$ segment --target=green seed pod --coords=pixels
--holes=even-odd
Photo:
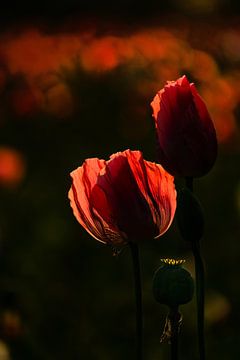
[[[188,271],[182,268],[183,260],[164,259],[160,261],[164,262],[157,270],[154,275],[153,282],[153,293],[154,297],[159,303],[167,305],[172,308],[173,307],[190,302],[192,300],[194,291],[194,283],[193,279]]]
[[[203,235],[204,229],[204,220],[203,211],[199,201],[195,195],[189,190],[189,189],[185,188],[178,191],[177,204],[177,210],[176,215],[179,229],[182,236],[184,240],[192,242],[199,242]]]

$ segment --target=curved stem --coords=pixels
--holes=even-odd
[[[205,346],[204,323],[204,312],[205,290],[205,279],[204,268],[202,259],[200,251],[200,246],[198,242],[192,240],[192,251],[194,259],[195,265],[196,288],[197,308],[197,318],[198,336],[199,352],[200,360],[205,360],[206,358]],[[193,177],[186,177],[185,179],[187,188],[193,192]]]
[[[136,313],[136,360],[142,360],[143,358],[143,320],[142,301],[142,297],[141,276],[140,265],[139,252],[138,245],[134,243],[130,242],[129,244],[131,251],[132,258],[133,264],[133,270],[135,287],[135,291]]]
[[[204,300],[205,296],[204,291],[204,269],[203,262],[201,257],[199,244],[193,243],[192,244],[192,250],[195,262],[196,285],[197,308],[198,328],[198,334],[199,350],[200,360],[205,360],[206,356],[205,351],[205,347],[204,324]]]
[[[178,308],[172,308],[170,311],[169,315],[169,319],[171,326],[171,339],[170,337],[171,345],[171,360],[178,360],[178,335],[179,325],[179,321],[181,317],[180,313],[178,312]]]

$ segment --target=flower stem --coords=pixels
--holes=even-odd
[[[206,357],[205,352],[205,347],[204,326],[204,273],[204,269],[203,262],[201,257],[199,244],[195,243],[192,243],[192,250],[195,262],[196,285],[196,287],[197,307],[198,329],[198,334],[199,350],[200,360],[205,360]]]
[[[179,325],[179,321],[181,317],[181,315],[178,311],[178,307],[174,308],[171,308],[168,316],[171,326],[171,336],[170,340],[171,344],[171,360],[178,360],[178,337]]]
[[[204,287],[205,281],[204,269],[203,262],[200,251],[200,245],[198,241],[192,241],[192,251],[194,259],[195,265],[196,288],[197,308],[197,318],[198,336],[199,352],[200,360],[206,360],[205,347],[204,324],[204,309],[205,291]],[[189,190],[193,192],[193,177],[186,177],[185,182],[186,180],[186,185]]]
[[[143,358],[143,321],[142,300],[141,275],[140,266],[139,252],[138,245],[130,241],[129,245],[131,250],[132,259],[133,263],[133,270],[135,287],[135,291],[136,313],[136,360],[142,360]]]

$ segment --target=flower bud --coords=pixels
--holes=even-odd
[[[192,242],[199,242],[203,235],[204,229],[204,220],[203,211],[200,203],[196,196],[189,190],[189,189],[185,188],[178,191],[177,208],[177,220],[179,229],[182,236],[184,240]]]
[[[155,123],[158,142],[158,161],[169,173],[175,176],[187,177],[200,177],[208,173],[214,165],[217,155],[217,147],[218,147],[215,129],[211,117],[203,100],[198,93],[193,83],[190,83],[185,75],[175,81],[168,81],[164,88],[159,91],[154,98],[151,104]]]
[[[154,275],[153,282],[153,293],[154,297],[159,303],[167,305],[172,308],[176,307],[182,304],[188,303],[192,300],[194,291],[194,282],[192,277],[190,273],[182,267],[184,260],[165,259],[161,260],[163,263],[157,270]]]

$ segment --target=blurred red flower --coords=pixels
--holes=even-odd
[[[174,176],[193,177],[199,177],[205,175],[212,167],[216,159],[217,153],[217,142],[215,129],[205,104],[203,100],[198,93],[193,83],[190,84],[186,76],[183,76],[176,81],[169,81],[155,96],[151,104],[156,127],[158,142],[158,159],[164,168]]]
[[[174,217],[176,206],[176,194],[173,177],[164,170],[160,165],[144,160],[141,152],[127,150],[112,155],[108,161],[102,160],[95,158],[88,159],[79,167],[71,173],[72,181],[72,185],[69,192],[69,197],[72,209],[75,216],[78,221],[94,238],[104,243],[114,245],[121,245],[131,241],[135,242],[159,237],[168,229]]]

